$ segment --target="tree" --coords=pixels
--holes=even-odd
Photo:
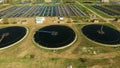
[[[5,24],[10,24],[8,22],[8,18],[5,16],[4,16],[2,21],[4,25]]]

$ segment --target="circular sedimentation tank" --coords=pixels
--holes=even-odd
[[[94,25],[93,24],[92,25],[87,25],[82,28],[82,32],[88,39],[95,41],[95,42],[101,43],[101,44],[107,44],[107,46],[116,46],[117,45],[120,44],[120,32],[110,27],[105,25],[94,24]],[[106,45],[105,45],[106,46]]]
[[[69,46],[73,43],[74,43],[76,38],[76,34],[75,34],[74,30],[67,26],[61,25],[49,25],[51,26],[46,26],[42,28],[37,30],[34,35],[34,39],[35,43],[38,43],[36,44],[43,48],[50,49],[61,49]]]
[[[27,29],[23,27],[17,26],[12,26],[10,27],[0,28],[0,49],[8,47],[13,44],[14,44],[19,41],[26,35]]]

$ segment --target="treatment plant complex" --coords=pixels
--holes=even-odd
[[[0,68],[120,68],[119,62],[120,60],[120,0],[0,0]]]

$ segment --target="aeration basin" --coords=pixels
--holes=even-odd
[[[3,48],[11,45],[17,42],[23,38],[26,34],[27,29],[23,27],[17,26],[10,26],[12,27],[8,27],[2,28],[0,30],[0,48]]]
[[[89,39],[99,43],[113,45],[120,44],[120,32],[108,26],[104,25],[101,25],[95,24],[93,25],[87,25],[82,28],[82,31],[85,36]]]
[[[75,40],[76,34],[75,33],[70,27],[61,25],[50,25],[52,26],[47,26],[40,29],[35,32],[34,37],[34,41],[40,46],[46,48],[52,48],[50,49],[55,48],[63,48],[67,46]]]

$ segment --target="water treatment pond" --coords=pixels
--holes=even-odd
[[[26,28],[17,26],[14,26],[10,27],[0,28],[0,48],[2,48],[10,45],[18,41],[24,37],[26,33]]]
[[[75,32],[69,27],[61,25],[50,25],[52,26],[47,26],[40,29],[35,32],[34,37],[35,42],[44,47],[51,48],[57,48],[65,46],[69,44],[74,41],[75,37]]]
[[[88,38],[92,40],[100,43],[105,44],[113,45],[120,44],[120,32],[110,27],[103,25],[86,25],[88,26],[84,26],[82,29],[83,34]]]

